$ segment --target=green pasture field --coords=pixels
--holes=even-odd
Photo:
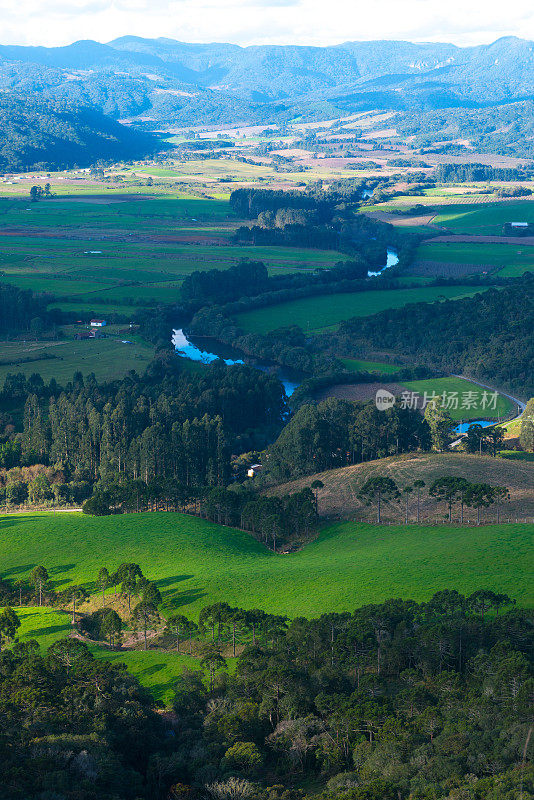
[[[72,629],[71,622],[71,617],[67,612],[51,609],[50,607],[14,606],[15,611],[21,622],[17,635],[20,641],[37,640],[42,648],[46,649],[59,639],[67,636]]]
[[[424,396],[425,391],[430,396],[434,392],[443,397],[445,392],[445,399],[453,393],[458,393],[458,408],[450,407],[448,411],[454,420],[489,419],[504,417],[512,413],[516,407],[508,398],[498,394],[495,409],[482,406],[482,397],[485,390],[476,384],[461,378],[449,377],[403,382],[403,386]],[[477,407],[472,408],[461,408],[464,392],[476,392]]]
[[[340,360],[348,371],[353,372],[357,372],[366,371],[386,374],[398,372],[401,368],[400,366],[384,362],[380,362],[354,359],[350,358],[341,358]]]
[[[220,223],[236,220],[228,201],[193,197],[141,197],[137,199],[116,195],[101,197],[52,198],[33,203],[24,198],[8,199],[3,197],[0,201],[0,223],[2,227],[32,225],[38,227],[74,227],[78,229],[115,228],[137,232],[142,230],[154,232],[154,226],[157,221],[158,228],[172,229],[177,223],[195,220],[199,221],[216,220]]]
[[[520,200],[488,203],[452,205],[446,208],[440,209],[433,222],[449,229],[456,234],[464,233],[478,235],[502,235],[505,222],[520,221],[534,222],[534,201]],[[520,238],[517,245],[520,247]]]
[[[7,375],[22,373],[28,377],[34,373],[39,373],[46,383],[54,377],[61,386],[72,380],[75,372],[80,371],[84,377],[93,372],[99,382],[121,377],[131,370],[135,370],[138,374],[142,374],[153,357],[154,347],[127,333],[123,338],[131,340],[133,344],[123,344],[120,337],[76,341],[72,338],[55,342],[0,342],[0,387],[2,386]],[[34,358],[45,354],[53,355],[53,358],[43,358],[24,363],[23,359],[30,357]],[[9,364],[1,363],[6,361],[15,362]]]
[[[245,331],[263,334],[281,327],[293,324],[299,325],[305,332],[320,331],[333,327],[343,321],[355,317],[369,316],[387,309],[403,307],[409,303],[428,302],[445,299],[455,299],[476,294],[480,289],[464,286],[449,286],[445,287],[427,287],[378,291],[373,290],[356,293],[337,294],[306,298],[237,314],[235,318],[236,324]]]
[[[17,579],[27,576],[36,563],[47,567],[53,584],[63,589],[73,582],[94,589],[98,570],[105,565],[110,571],[125,561],[138,563],[147,577],[157,581],[163,596],[163,612],[177,609],[195,619],[202,607],[221,600],[245,608],[259,607],[273,613],[314,617],[329,611],[351,610],[363,604],[400,596],[420,600],[447,586],[467,593],[481,586],[507,592],[523,604],[531,605],[534,599],[528,551],[534,527],[525,525],[493,525],[474,527],[394,525],[380,526],[349,522],[327,525],[316,540],[290,555],[275,555],[246,532],[169,511],[93,518],[76,512],[65,514],[37,513],[0,516],[1,553],[0,572],[3,578]]]
[[[522,246],[519,238],[517,245],[508,244],[480,243],[427,243],[420,246],[417,251],[416,258],[420,260],[428,260],[442,262],[452,262],[481,265],[487,265],[491,270],[495,268],[500,277],[517,277],[530,270],[534,270],[534,247],[528,246]]]
[[[65,589],[70,582],[83,583],[92,591],[98,570],[104,564],[111,570],[124,560],[139,563],[146,576],[157,581],[163,596],[163,613],[176,609],[194,619],[202,607],[221,600],[245,608],[259,607],[273,613],[314,617],[330,611],[352,610],[364,604],[399,597],[424,600],[440,589],[454,587],[465,594],[482,587],[510,594],[523,606],[531,607],[534,601],[529,563],[533,527],[519,524],[474,527],[397,525],[379,526],[348,522],[325,526],[317,540],[291,555],[275,555],[246,533],[185,515],[161,512],[96,518],[76,513],[62,514],[41,513],[0,516],[0,575],[11,580],[26,577],[35,564],[45,565],[56,588]],[[91,644],[93,655],[124,663],[163,703],[170,699],[172,685],[184,666],[198,668],[198,659],[168,651],[112,651]],[[45,647],[69,633],[70,616],[46,609],[21,609],[22,638],[35,638]]]

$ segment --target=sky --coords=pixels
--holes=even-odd
[[[0,43],[55,46],[83,39],[105,42],[124,35],[134,35],[150,38],[165,37],[190,42],[230,42],[242,45],[264,44],[330,45],[350,40],[399,39],[421,42],[442,41],[465,45],[489,43],[502,36],[512,35],[534,40],[534,3],[530,0],[514,0],[508,3],[495,0],[353,0],[0,0]]]

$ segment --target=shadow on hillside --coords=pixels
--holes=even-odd
[[[159,588],[160,588],[194,577],[194,575],[188,574],[178,575],[170,576],[166,578],[156,581]]]
[[[63,632],[69,627],[66,623],[61,625],[57,625],[39,628],[28,631],[24,636],[30,638],[37,637],[45,635],[50,635]]]
[[[192,589],[184,591],[168,591],[163,593],[163,598],[165,605],[174,608],[179,608],[195,602],[203,597],[206,597],[207,592],[196,589]]]
[[[77,565],[74,563],[70,563],[68,564],[55,566],[49,570],[49,574],[52,576],[74,569]]]
[[[2,577],[7,577],[12,575],[16,575],[31,570],[37,564],[33,563],[22,565],[15,567],[11,568],[2,572]]]
[[[154,664],[136,673],[139,678],[144,677],[150,676],[160,671],[166,667],[166,663],[162,663],[158,664]]]

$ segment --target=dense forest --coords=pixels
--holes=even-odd
[[[438,182],[449,183],[456,183],[490,181],[527,181],[531,179],[532,170],[525,168],[521,169],[509,167],[510,168],[498,168],[487,165],[469,163],[467,164],[439,164],[436,170],[435,179]]]
[[[123,381],[100,385],[91,377],[84,380],[79,372],[63,392],[56,384],[45,386],[38,375],[26,382],[23,376],[7,376],[2,395],[5,407],[24,404],[23,431],[20,440],[20,463],[60,464],[71,479],[94,482],[107,476],[149,480],[158,477],[174,478],[186,485],[226,485],[229,477],[229,453],[262,447],[281,426],[285,407],[282,386],[276,378],[244,366],[230,368],[215,365],[200,375],[191,375],[173,354],[154,361],[142,378],[131,372]],[[6,447],[13,440],[12,429],[8,423]],[[11,459],[13,448],[11,444],[7,450]]]
[[[36,294],[29,290],[23,290],[6,283],[0,283],[0,334],[23,331],[31,331],[33,326],[35,332],[40,332],[46,324],[50,323],[51,316],[47,311],[48,297]]]
[[[338,352],[353,353],[356,347],[381,349],[401,353],[419,362],[450,373],[463,373],[482,380],[486,379],[530,396],[534,393],[534,276],[529,273],[512,285],[499,289],[489,289],[470,298],[431,304],[426,303],[410,304],[401,309],[385,311],[371,317],[353,319],[341,324],[338,332],[330,336],[325,346],[334,348]]]
[[[40,99],[0,94],[0,171],[24,171],[30,169],[62,169],[73,166],[87,166],[99,160],[140,158],[164,146],[153,136],[130,129],[106,117],[99,111],[86,107],[75,107],[62,102],[47,102]]]
[[[443,590],[425,603],[396,599],[344,613],[325,614],[317,620],[294,619],[217,604],[201,610],[198,627],[178,615],[168,620],[173,639],[194,637],[202,642],[198,670],[185,670],[176,684],[172,712],[157,715],[149,697],[121,666],[94,659],[85,643],[72,638],[58,641],[43,655],[34,641],[16,645],[0,653],[0,760],[2,764],[2,797],[6,800],[135,800],[304,800],[312,796],[321,800],[512,800],[534,798],[534,775],[528,761],[532,747],[532,620],[530,612],[514,607],[511,597],[481,589],[466,597],[453,590]],[[2,630],[13,638],[18,624],[17,614],[9,608],[2,619]],[[235,671],[229,671],[223,651],[237,641],[240,652]]]
[[[386,411],[379,411],[374,403],[360,404],[331,398],[315,405],[303,405],[294,415],[268,451],[268,473],[278,482],[283,482],[302,475],[311,474],[358,462],[416,450],[429,450],[431,446],[430,428],[419,411],[394,407]]]

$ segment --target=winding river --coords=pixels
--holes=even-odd
[[[282,384],[287,397],[291,396],[295,390],[306,377],[296,371],[257,359],[249,359],[245,362],[245,354],[237,349],[209,337],[190,337],[181,329],[174,329],[172,339],[176,353],[181,357],[205,364],[210,364],[220,359],[228,366],[247,364],[260,371],[276,375]],[[376,277],[399,262],[397,251],[393,248],[387,248],[387,263],[378,272],[369,272],[369,277]],[[466,433],[470,425],[475,424],[487,427],[495,424],[495,420],[481,419],[461,423],[455,427],[454,432],[461,435]],[[510,397],[518,406],[519,413],[521,413],[523,404],[515,398]]]
[[[223,344],[214,339],[207,337],[190,337],[184,333],[183,329],[175,329],[173,333],[172,342],[178,355],[193,361],[209,364],[221,359],[228,366],[245,363],[245,355],[238,350]],[[246,362],[251,366],[263,372],[275,374],[283,385],[287,397],[291,396],[305,377],[295,371],[255,359]],[[209,350],[204,349],[209,346]]]

